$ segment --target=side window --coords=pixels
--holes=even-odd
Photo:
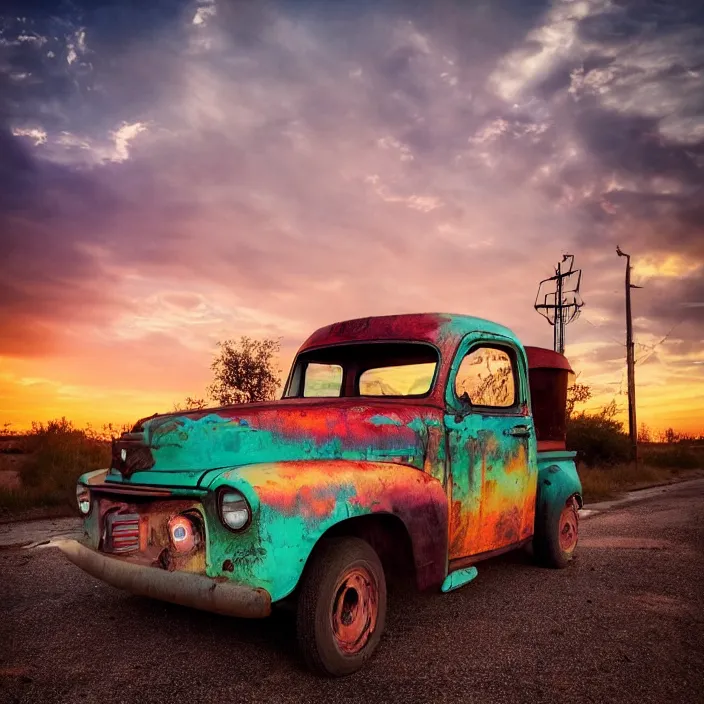
[[[472,405],[496,408],[509,408],[516,403],[515,371],[511,358],[507,352],[499,348],[483,346],[473,348],[462,361],[455,380],[455,390],[458,397],[468,399]]]
[[[303,395],[305,397],[339,397],[341,394],[343,371],[341,365],[316,363],[311,362],[306,365]]]

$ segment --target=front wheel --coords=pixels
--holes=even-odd
[[[377,554],[367,542],[357,537],[326,539],[317,549],[305,571],[301,585],[297,613],[297,626],[299,646],[306,664],[315,672],[329,676],[343,676],[359,670],[376,649],[384,628],[386,611],[386,584],[383,568]]]
[[[558,516],[544,523],[534,537],[533,542],[534,553],[539,563],[547,567],[562,568],[566,567],[573,558],[578,540],[578,527],[579,523],[577,501],[572,496],[566,503]]]

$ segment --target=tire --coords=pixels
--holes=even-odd
[[[351,537],[324,539],[317,548],[304,572],[300,589],[297,611],[297,632],[299,645],[303,658],[310,669],[318,674],[335,677],[348,675],[360,669],[375,651],[384,629],[386,612],[386,582],[382,565],[376,552],[366,541]]]
[[[533,539],[533,551],[538,563],[544,566],[554,568],[566,568],[573,559],[578,540],[578,530],[579,520],[576,500],[572,497],[566,503],[558,516],[551,521],[546,521]]]

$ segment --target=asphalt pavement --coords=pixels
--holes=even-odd
[[[0,570],[5,591],[0,603],[0,702],[101,702],[228,702],[438,702],[669,702],[704,702],[704,479],[666,487],[594,514],[581,522],[577,560],[566,570],[538,569],[524,550],[481,564],[477,580],[451,594],[391,594],[387,631],[375,656],[362,672],[341,680],[320,679],[306,672],[296,652],[293,616],[285,611],[263,621],[234,620],[125,594],[84,574],[50,546],[0,549]]]

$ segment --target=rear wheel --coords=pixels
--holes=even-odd
[[[367,542],[357,537],[326,539],[317,549],[303,576],[298,603],[297,618],[298,641],[304,660],[313,671],[330,676],[341,676],[353,673],[362,667],[376,649],[384,628],[386,611],[386,584],[383,568],[377,554]]]
[[[559,515],[551,521],[547,521],[536,534],[533,541],[534,553],[539,563],[549,567],[558,568],[565,568],[573,558],[578,541],[578,528],[579,522],[577,500],[572,496],[566,503]]]

